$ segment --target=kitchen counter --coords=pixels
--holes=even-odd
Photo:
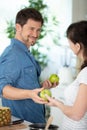
[[[2,127],[0,127],[0,130],[29,130],[29,124],[32,124],[30,122],[24,121],[24,122],[19,124],[6,126]],[[13,116],[12,117],[12,121],[13,121],[20,119]]]
[[[6,126],[0,127],[0,130],[30,130],[29,126],[31,123],[27,121],[24,120],[23,122],[18,124],[12,125],[12,123],[8,126]],[[12,116],[12,122],[15,121],[16,121],[16,124],[19,119],[20,121],[20,119]],[[54,128],[56,128],[55,125]]]

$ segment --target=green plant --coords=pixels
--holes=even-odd
[[[6,31],[8,39],[9,38],[13,38],[15,34],[15,29],[13,21],[11,20],[12,21],[7,21],[7,27]]]
[[[41,66],[41,67],[43,70],[46,65],[47,65],[49,58],[48,60],[47,54],[46,54],[42,52],[41,53],[41,48],[45,48],[44,47],[41,43],[41,40],[46,37],[47,34],[50,33],[54,43],[57,44],[58,42],[59,37],[57,36],[52,37],[55,32],[54,32],[52,27],[55,26],[59,25],[58,24],[58,21],[57,21],[55,16],[52,16],[50,22],[51,20],[51,24],[52,23],[50,27],[49,22],[49,18],[48,13],[47,13],[49,9],[48,8],[47,4],[44,3],[44,0],[28,0],[29,4],[27,7],[24,8],[31,7],[29,8],[34,8],[41,12],[42,15],[44,20],[44,24],[42,28],[41,33],[37,42],[34,47],[31,47],[31,51],[34,56],[38,61]],[[15,34],[15,30],[14,23],[12,21],[8,21],[10,22],[7,22],[7,26],[8,24],[6,31],[8,38],[13,38]],[[47,51],[48,49],[49,51],[49,47],[45,47]]]

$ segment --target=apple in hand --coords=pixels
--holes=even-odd
[[[56,74],[51,74],[49,78],[49,81],[53,84],[54,83],[58,83],[59,81],[59,76]]]
[[[40,97],[44,99],[46,101],[48,101],[45,95],[49,95],[48,96],[52,97],[52,94],[50,90],[48,89],[43,89],[40,93]]]

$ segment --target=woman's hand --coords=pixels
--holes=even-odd
[[[57,99],[50,97],[47,95],[45,95],[48,100],[48,102],[46,104],[50,106],[58,107],[58,103],[60,103]]]
[[[56,104],[57,100],[55,98],[51,97],[50,97],[47,95],[45,95],[48,100],[48,101],[47,105],[52,106],[56,106]]]

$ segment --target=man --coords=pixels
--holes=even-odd
[[[43,19],[41,15],[37,10],[30,8],[25,8],[27,9],[23,9],[18,12],[16,18],[16,26],[15,24],[16,31],[15,38],[11,39],[11,43],[5,50],[1,56],[0,61],[0,93],[2,96],[2,104],[3,106],[7,106],[11,108],[12,114],[13,115],[20,118],[28,121],[34,123],[44,123],[45,121],[45,114],[44,105],[42,105],[46,102],[38,96],[39,92],[43,89],[41,87],[51,88],[52,86],[52,84],[47,80],[42,83],[42,85],[40,85],[39,78],[41,71],[39,64],[37,62],[29,50],[30,46],[33,46],[38,38],[43,24]],[[56,86],[55,83],[54,86]]]

